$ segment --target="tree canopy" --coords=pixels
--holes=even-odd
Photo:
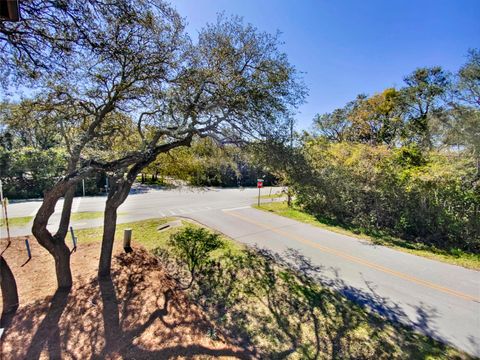
[[[64,149],[66,162],[55,183],[46,188],[42,205],[35,218],[32,230],[37,239],[55,258],[59,287],[71,286],[68,249],[64,242],[67,232],[75,187],[78,182],[97,173],[106,173],[109,177],[110,189],[106,204],[100,275],[108,275],[116,220],[116,209],[122,204],[138,174],[161,154],[182,146],[189,146],[195,138],[212,137],[219,143],[242,143],[267,137],[279,137],[285,134],[287,118],[305,97],[305,88],[296,70],[278,48],[279,37],[259,31],[239,18],[219,16],[218,20],[202,29],[195,42],[185,32],[184,19],[168,4],[160,0],[82,1],[65,2],[49,1],[43,3],[32,0],[22,5],[23,20],[14,24],[2,22],[0,43],[6,53],[2,56],[3,82],[7,86],[24,81],[31,87],[28,97],[20,104],[5,104],[2,138],[5,145],[22,147],[34,141],[44,147],[53,146]],[[47,228],[48,221],[61,197],[65,198],[59,229],[53,235]],[[21,119],[21,110],[29,115]],[[19,139],[11,142],[12,135]]]

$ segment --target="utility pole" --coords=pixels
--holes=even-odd
[[[293,149],[293,134],[294,124],[294,120],[292,117],[290,120],[290,150],[292,153]],[[290,184],[287,183],[288,188],[287,191],[287,206],[290,207],[291,205],[291,197]]]

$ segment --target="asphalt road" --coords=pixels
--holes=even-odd
[[[250,204],[256,201],[257,189],[208,189],[201,191],[185,188],[181,190],[139,190],[130,196],[119,210],[120,214],[119,221],[123,222],[165,216],[182,216],[191,218],[217,230],[240,242],[261,247],[283,255],[291,264],[308,270],[322,282],[340,291],[350,298],[377,311],[388,318],[410,325],[419,331],[480,357],[480,272],[442,263],[379,246],[375,246],[365,241],[331,232],[322,229],[251,208]],[[105,198],[100,197],[75,198],[73,211],[103,211]],[[33,215],[40,205],[39,201],[11,203],[8,214],[12,217]],[[73,222],[75,228],[101,225],[101,219]],[[12,235],[21,235],[29,233],[29,227],[12,229]],[[52,229],[58,220],[58,213],[52,217]],[[265,195],[270,189],[262,189]],[[1,236],[6,236],[3,228]]]

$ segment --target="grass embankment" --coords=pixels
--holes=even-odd
[[[274,193],[276,194],[261,195],[260,198],[263,199],[271,199],[282,198],[288,196],[284,193]]]
[[[97,212],[76,212],[71,214],[71,220],[75,221],[82,220],[86,220],[102,218],[104,213],[102,212],[104,211],[99,211]]]
[[[402,326],[395,325],[348,300],[343,296],[319,285],[317,277],[321,276],[320,270],[310,263],[300,253],[290,252],[281,257],[267,251],[247,248],[223,236],[224,247],[211,254],[211,261],[206,268],[199,272],[196,280],[188,291],[189,296],[226,332],[256,349],[260,358],[287,358],[294,359],[317,358],[410,359],[469,359],[467,355]],[[133,231],[133,241],[164,257],[160,263],[169,269],[182,266],[175,258],[167,242],[170,236],[186,226],[199,226],[181,219],[181,226],[158,231],[159,226],[174,219],[149,220],[117,225],[116,241],[121,241],[123,230],[130,227]],[[382,308],[394,318],[400,319],[406,315],[370,293],[361,294],[355,289],[351,289],[375,308]],[[79,244],[101,240],[101,228],[78,230]],[[336,284],[341,286],[341,279],[337,279]],[[182,272],[171,270],[176,275]]]
[[[77,212],[71,214],[71,221],[88,220],[102,218],[104,213],[100,211],[98,212]],[[33,216],[28,216],[24,217],[14,217],[8,219],[9,227],[20,227],[28,225],[33,219]],[[6,227],[3,218],[0,221],[0,227]]]
[[[71,221],[86,220],[95,219],[103,217],[103,212],[99,211],[100,212],[77,212],[71,214]],[[24,217],[13,217],[8,219],[9,227],[19,227],[27,225],[33,218],[33,216],[28,216]],[[0,219],[0,227],[5,227],[4,219]]]
[[[455,249],[450,252],[420,243],[416,243],[393,237],[380,232],[374,233],[365,233],[362,229],[354,228],[346,228],[342,226],[334,224],[327,220],[318,218],[301,210],[301,208],[295,207],[288,207],[285,202],[262,203],[260,207],[255,205],[254,207],[261,210],[272,212],[276,214],[338,233],[370,241],[375,244],[387,246],[416,255],[436,260],[477,270],[480,270],[480,255],[468,253]]]

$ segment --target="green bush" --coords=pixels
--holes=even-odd
[[[196,274],[196,273],[202,270],[208,262],[211,252],[223,247],[223,242],[218,234],[212,233],[203,228],[195,228],[190,226],[178,232],[171,235],[168,244],[179,259],[185,263],[191,275],[192,283]]]

